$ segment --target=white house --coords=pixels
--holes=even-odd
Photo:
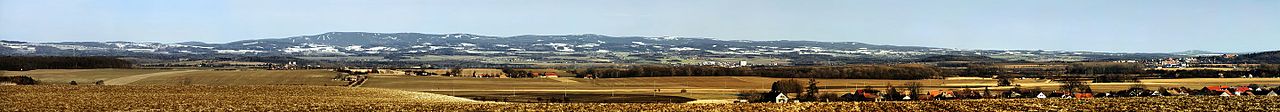
[[[788,96],[784,93],[778,93],[777,96],[774,97],[774,102],[777,103],[783,103],[788,102],[790,101]]]

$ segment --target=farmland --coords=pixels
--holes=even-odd
[[[1194,97],[1145,97],[1123,98],[1071,99],[992,99],[913,102],[848,102],[826,103],[761,103],[739,104],[619,103],[493,103],[479,102],[434,94],[369,88],[330,87],[308,86],[159,86],[155,85],[139,86],[78,86],[39,85],[35,86],[0,86],[0,93],[6,96],[0,97],[0,106],[8,107],[0,111],[206,111],[214,110],[225,111],[366,111],[374,110],[417,111],[607,111],[630,110],[657,111],[855,111],[1131,111],[1135,110],[1154,111],[1280,111],[1280,106],[1272,103],[1280,101],[1280,97],[1255,96],[1223,97],[1198,96]]]
[[[471,74],[482,75],[506,75],[506,73],[502,72],[502,69],[486,68],[470,68],[466,69],[462,69],[458,75],[463,76],[474,76]],[[532,73],[555,73],[562,77],[572,77],[576,75],[562,70],[550,69],[511,69],[513,70],[524,71]],[[451,69],[418,69],[427,73],[442,74],[446,74]],[[401,74],[389,74],[392,75],[403,75]]]
[[[29,76],[42,82],[41,85],[65,85],[72,81],[76,81],[81,84],[92,84],[93,81],[103,80],[110,84],[113,79],[130,78],[138,78],[123,84],[136,85],[312,85],[323,86],[327,85],[336,86],[345,84],[344,82],[331,80],[336,73],[328,70],[249,70],[221,71],[194,69],[80,69],[39,69],[41,70],[23,71],[4,71],[6,76]]]
[[[687,89],[694,90],[717,89],[766,89],[770,87],[770,83],[780,80],[794,79],[803,81],[808,79],[800,78],[777,78],[738,76],[705,76],[683,77],[653,77],[589,79],[579,78],[565,78],[579,83],[567,83],[545,78],[480,78],[458,77],[406,76],[374,76],[367,87],[387,88],[416,91],[449,90],[525,90],[548,89],[577,90],[608,90],[631,89]],[[997,81],[993,79],[975,79],[940,79],[906,80],[854,79],[816,79],[821,83],[817,84],[833,91],[843,91],[834,89],[853,88],[860,88],[866,86],[872,86],[880,88],[886,85],[901,85],[908,82],[918,82],[927,87],[926,90],[941,89],[961,89],[967,87],[973,87],[977,89],[988,86],[995,86]],[[1094,88],[1105,91],[1125,89],[1133,84],[1142,84],[1152,87],[1190,87],[1216,85],[1246,85],[1251,84],[1280,85],[1280,78],[1186,78],[1182,79],[1145,79],[1140,83],[1093,83]],[[1046,89],[1056,88],[1058,84],[1048,80],[1026,79],[1014,79],[1014,83],[1026,87],[1042,87]],[[991,87],[995,89],[1002,87]]]
[[[618,96],[631,96],[644,95],[665,97],[672,96],[691,98],[701,100],[729,100],[737,98],[735,94],[744,91],[767,91],[771,83],[779,80],[794,79],[803,81],[808,80],[803,78],[777,78],[742,76],[693,76],[659,77],[607,78],[594,79],[576,78],[484,78],[462,77],[420,76],[407,76],[400,74],[371,75],[371,79],[361,87],[396,89],[400,90],[428,92],[482,99],[511,99],[544,94],[583,94],[577,96],[596,96],[601,93]],[[147,77],[126,85],[299,85],[332,86],[344,85],[346,82],[331,80],[336,73],[328,70],[249,70],[229,71],[198,70],[194,71]],[[818,79],[822,91],[842,94],[853,89],[869,86],[881,89],[886,85],[900,86],[908,82],[918,82],[925,86],[922,90],[953,89],[982,89],[986,87],[995,90],[1004,90],[1012,87],[994,87],[997,80],[984,78],[950,78],[946,79],[900,80],[866,79]],[[92,80],[105,80],[136,75],[186,70],[153,69],[43,69],[30,71],[7,71],[5,75],[26,75],[45,82],[46,85],[66,84],[68,80],[84,80],[80,84],[90,84]],[[1137,84],[1142,84],[1148,87],[1180,87],[1197,88],[1205,86],[1233,86],[1253,84],[1272,85],[1280,85],[1280,78],[1184,78],[1180,79],[1144,79],[1141,83],[1092,83],[1093,90],[1104,91],[1122,90]],[[1058,88],[1059,84],[1048,80],[1026,79],[1015,79],[1013,84],[1022,85],[1024,89],[1038,87],[1049,90]],[[486,73],[502,73],[496,69],[464,69],[464,73],[471,71]],[[431,72],[444,72],[444,69],[437,69]]]
[[[378,102],[383,104],[448,102],[457,103],[480,103],[471,100],[435,94],[370,88],[327,87],[317,86],[161,86],[157,85],[137,86],[80,86],[38,85],[36,86],[0,86],[0,93],[4,93],[0,100],[0,106],[7,107],[0,111],[68,111],[72,110],[87,111],[179,111],[213,110],[230,111],[254,111],[271,110],[284,111],[302,109],[327,108],[332,109],[344,106]]]
[[[420,91],[459,96],[486,96],[491,99],[512,98],[518,97],[501,97],[517,93],[526,93],[530,95],[545,93],[576,94],[631,94],[687,97],[702,100],[728,100],[736,98],[735,94],[742,91],[768,91],[772,82],[780,80],[793,79],[804,81],[808,79],[800,78],[778,78],[735,76],[656,77],[616,78],[586,79],[582,78],[562,78],[577,81],[575,82],[562,82],[546,78],[480,78],[458,77],[406,76],[375,76],[363,87],[386,88],[413,91]],[[818,79],[822,92],[830,92],[842,94],[858,88],[863,88],[867,86],[882,89],[887,85],[901,86],[908,82],[917,82],[925,86],[922,90],[955,89],[980,89],[1005,90],[1013,87],[1008,86],[997,87],[995,79],[973,78],[953,78],[951,79],[894,80],[868,79]],[[1207,86],[1235,86],[1252,84],[1273,85],[1280,85],[1280,78],[1187,78],[1183,79],[1147,79],[1140,83],[1091,83],[1092,88],[1097,91],[1111,91],[1124,90],[1134,85],[1141,84],[1151,88],[1164,87],[1180,87],[1197,88]],[[1055,90],[1061,85],[1049,80],[1025,79],[1015,79],[1014,84],[1020,85],[1024,88],[1040,88],[1048,90]]]
[[[346,84],[345,82],[332,80],[336,73],[326,70],[255,70],[233,71],[213,71],[203,70],[201,71],[189,72],[171,75],[156,76],[140,80],[130,84],[137,85],[305,85],[328,86],[338,86]]]
[[[40,70],[24,71],[4,71],[4,75],[11,76],[29,76],[42,82],[42,84],[67,84],[71,81],[76,81],[82,84],[92,84],[92,82],[100,80],[106,80],[135,75],[154,73],[172,71],[176,71],[178,70],[164,69],[38,69]]]

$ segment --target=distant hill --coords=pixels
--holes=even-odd
[[[1280,64],[1280,51],[1269,51],[1265,52],[1261,52],[1257,53],[1245,54],[1237,56],[1234,60],[1238,60],[1242,62],[1263,63],[1265,63]]]
[[[1189,55],[1197,55],[1214,54],[1224,54],[1220,52],[1207,51],[1203,50],[1189,50],[1187,51],[1177,52],[1173,52],[1169,54]]]
[[[1059,58],[1081,57],[1085,60],[1141,59],[1175,56],[1179,55],[1164,53],[1119,53],[1076,51],[1016,50],[970,50],[913,46],[880,45],[856,42],[832,42],[789,40],[756,41],[750,40],[722,40],[713,38],[665,36],[661,37],[613,36],[591,34],[567,35],[525,35],[504,37],[469,34],[378,33],[359,32],[330,32],[321,34],[276,38],[244,40],[225,43],[186,42],[176,43],[132,42],[58,42],[36,43],[13,41],[0,41],[0,56],[138,56],[168,58],[244,56],[370,56],[386,57],[436,55],[501,56],[517,56],[530,59],[555,60],[544,58],[550,56],[590,57],[618,62],[639,61],[654,62],[658,59],[666,57],[771,57],[791,59],[801,63],[837,63],[890,62],[924,60],[991,60],[988,56],[1019,57],[1017,58],[1052,60]],[[962,57],[939,57],[927,58],[941,55],[954,55]]]
[[[950,61],[980,61],[984,62],[999,61],[1004,61],[1006,60],[993,58],[986,56],[973,56],[951,55],[939,55],[937,56],[932,56],[920,59],[921,62],[929,62]]]

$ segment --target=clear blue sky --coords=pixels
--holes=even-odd
[[[1168,52],[1199,49],[1203,50],[1237,52],[1280,50],[1280,0],[828,0],[785,0],[767,1],[745,0],[584,0],[580,1],[538,0],[463,0],[452,1],[348,0],[0,0],[0,39],[41,42],[64,41],[132,41],[165,42],[201,41],[218,43],[244,39],[277,38],[337,31],[445,33],[467,33],[497,36],[509,36],[531,34],[599,34],[621,36],[674,36],[707,37],[731,40],[794,40],[841,41],[970,49],[1029,49],[1128,52]]]

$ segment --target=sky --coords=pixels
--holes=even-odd
[[[800,40],[846,42],[969,49],[1023,49],[1120,52],[1172,52],[1190,50],[1204,50],[1226,52],[1246,52],[1280,50],[1280,0],[450,0],[446,1],[426,0],[0,0],[0,39],[39,42],[96,41],[178,42],[195,41],[219,43],[250,39],[277,38],[335,32],[372,32],[389,33],[408,32],[441,34],[464,33],[497,36],[573,34],[597,34],[617,36],[662,36],[707,37],[728,40]]]

